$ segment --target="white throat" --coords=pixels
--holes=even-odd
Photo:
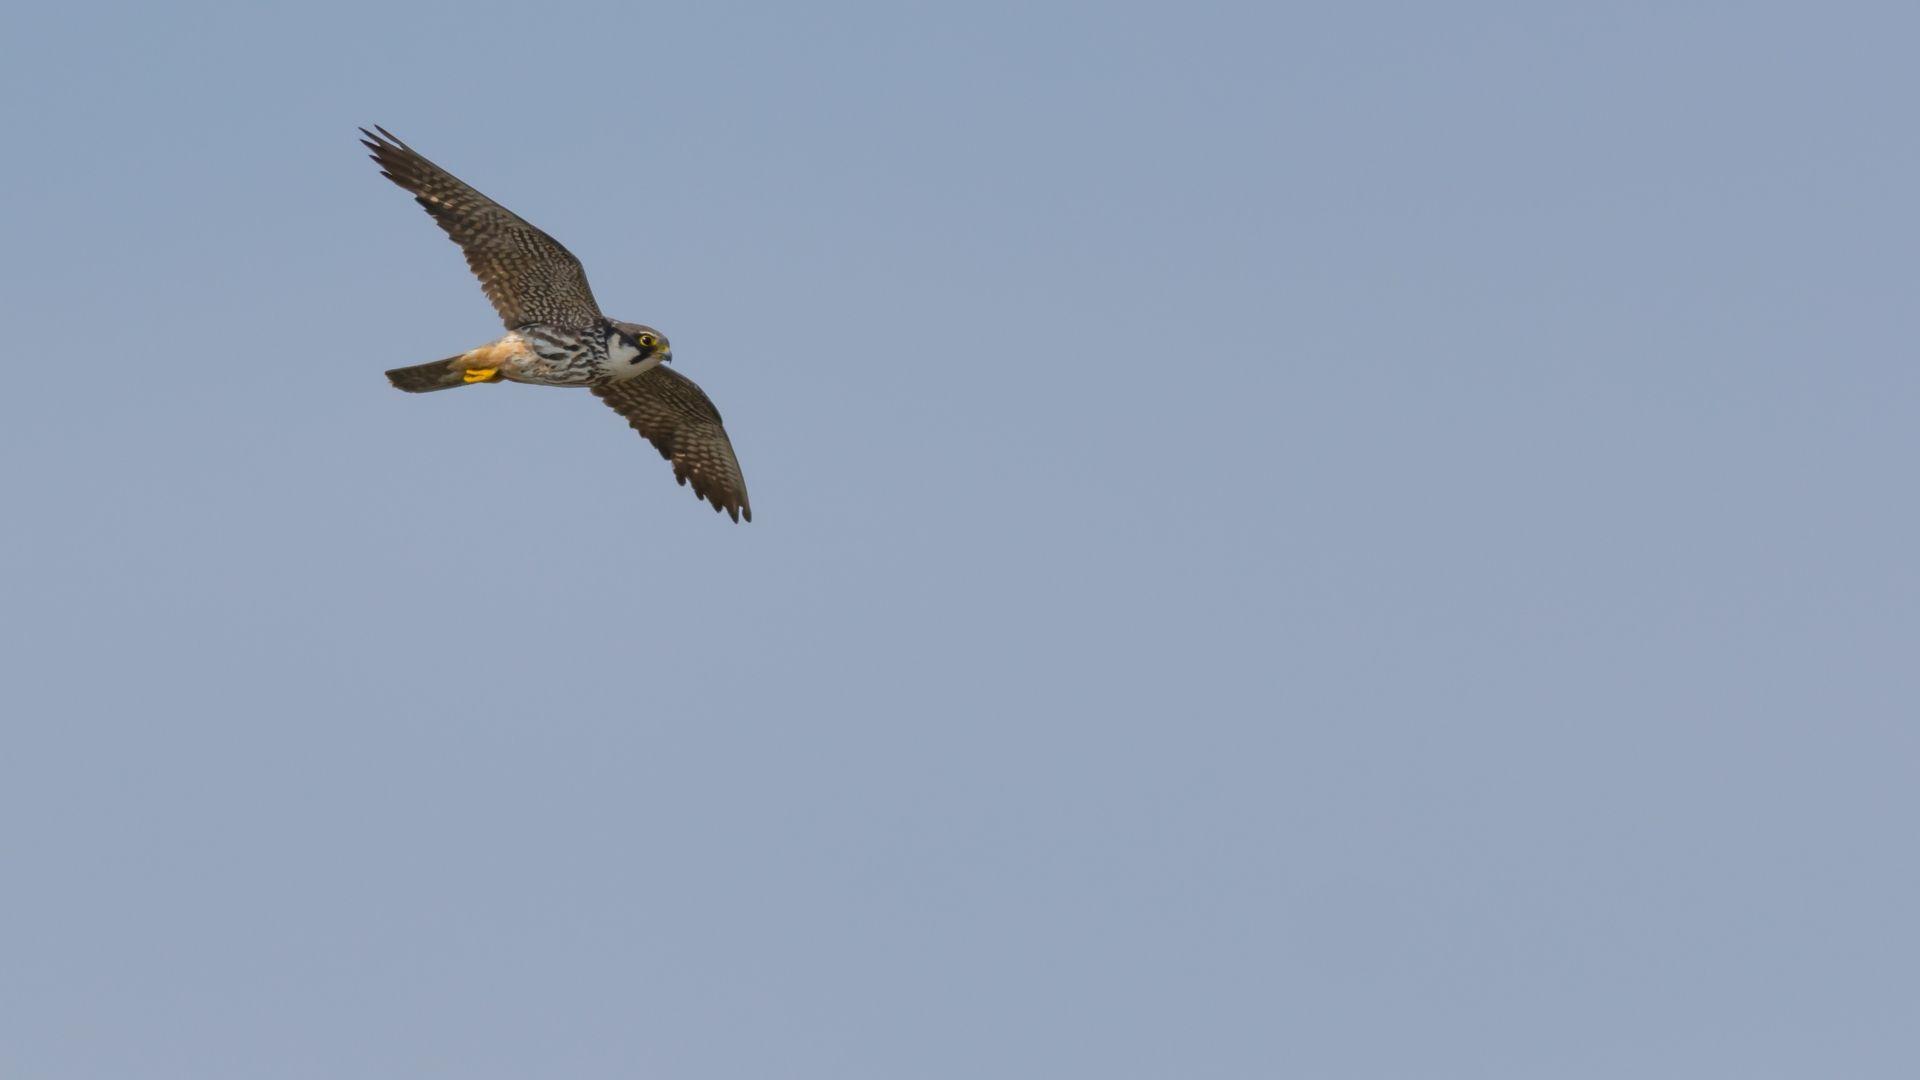
[[[621,371],[632,365],[640,354],[638,349],[622,334],[615,332],[608,335],[608,353],[610,364],[616,372]]]

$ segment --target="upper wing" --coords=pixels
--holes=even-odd
[[[388,178],[409,192],[464,251],[468,264],[509,329],[535,323],[575,328],[592,327],[602,318],[579,261],[557,241],[420,155],[381,127],[370,132],[362,127],[363,142]]]
[[[697,496],[710,502],[716,511],[726,510],[736,522],[752,520],[744,479],[717,409],[694,382],[662,364],[630,380],[594,384],[593,392],[626,418],[673,466],[676,478],[683,486],[690,483]]]

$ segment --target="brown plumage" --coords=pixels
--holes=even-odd
[[[696,496],[710,502],[716,511],[724,510],[736,521],[753,519],[741,470],[716,407],[693,381],[662,365],[628,381],[595,384],[592,391],[620,414],[672,464],[677,482],[691,486]]]
[[[509,330],[534,323],[581,330],[596,325],[603,319],[579,260],[553,238],[425,158],[378,125],[371,133],[362,127],[363,142],[388,178],[410,193],[461,248],[483,289]]]
[[[752,519],[742,472],[716,408],[693,381],[660,365],[672,358],[665,336],[651,327],[606,319],[594,301],[580,262],[557,241],[417,153],[383,128],[377,127],[362,140],[386,176],[411,194],[460,247],[509,332],[497,341],[435,363],[392,369],[386,374],[394,387],[417,394],[499,381],[558,386],[587,386],[623,416],[672,464],[677,481],[736,521]]]

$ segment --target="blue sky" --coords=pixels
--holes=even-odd
[[[1920,796],[1916,312],[1915,13],[1900,4],[1463,4],[598,5],[50,6],[3,15],[0,283],[15,352],[0,414],[8,524],[0,532],[0,1074],[25,1078],[656,1077],[1910,1077],[1920,1065],[1920,872],[1910,851]],[[412,398],[379,373],[483,343],[500,330],[452,244],[363,157],[353,129],[378,122],[569,245],[611,315],[658,325],[725,414],[752,492],[755,523],[733,527],[677,486],[654,452],[586,394],[504,385]]]

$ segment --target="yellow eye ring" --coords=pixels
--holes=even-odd
[[[658,344],[658,340],[654,335],[647,333],[642,333],[637,339],[640,346],[644,348],[652,348]]]

